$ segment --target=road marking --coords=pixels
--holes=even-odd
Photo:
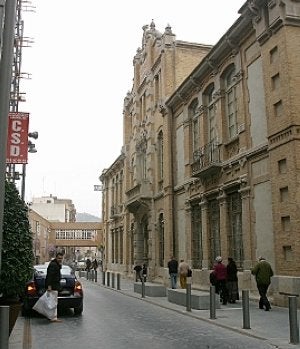
[[[31,332],[30,317],[26,317],[25,320],[23,334],[23,345],[22,349],[32,349],[32,339]]]

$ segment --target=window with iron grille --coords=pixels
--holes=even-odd
[[[162,181],[164,176],[163,169],[164,160],[163,155],[163,133],[161,130],[158,135],[158,145],[157,149],[158,171],[158,181]]]
[[[116,228],[114,232],[114,236],[115,252],[115,258],[114,262],[117,263],[118,263],[119,259],[119,230],[117,229]]]
[[[202,223],[201,208],[199,204],[199,203],[192,205],[191,212],[191,221],[192,219],[191,226],[191,250],[192,264],[192,268],[195,268],[200,269],[202,266],[203,253],[202,246]]]
[[[123,229],[121,226],[119,229],[120,250],[119,257],[119,263],[122,264],[123,264]]]
[[[115,238],[114,229],[112,229],[111,232],[111,249],[112,263],[114,263],[115,259]]]
[[[210,254],[209,259],[210,257],[211,267],[212,267],[214,263],[214,261],[216,257],[221,255],[220,233],[220,218],[219,203],[217,199],[213,199],[208,202],[208,210],[209,232]]]
[[[134,223],[131,223],[130,229],[131,245],[130,258],[131,256],[131,263],[133,266],[134,262]]]
[[[159,238],[159,266],[162,267],[164,266],[164,219],[163,214],[162,212],[159,216],[159,232],[158,230]]]
[[[232,193],[227,194],[227,198],[228,218],[229,223],[228,246],[228,250],[229,256],[233,258],[239,268],[242,268],[244,256],[243,247],[242,221],[242,201],[240,193],[236,191]]]

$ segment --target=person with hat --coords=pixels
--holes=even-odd
[[[265,306],[265,311],[269,311],[271,308],[270,303],[267,297],[267,293],[269,286],[271,282],[271,278],[274,274],[271,266],[266,260],[264,257],[260,256],[258,259],[258,263],[256,265],[251,271],[251,273],[255,276],[257,287],[260,297],[259,304],[259,308],[263,310]]]

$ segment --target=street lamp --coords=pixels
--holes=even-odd
[[[24,202],[25,194],[25,186],[26,168],[26,164],[23,164],[22,167],[22,173],[21,192],[21,197]],[[31,153],[36,153],[37,151],[36,147],[35,149],[35,144],[29,139],[28,142],[28,152]],[[34,132],[32,132],[28,133],[28,138],[38,139],[38,132],[36,131]]]

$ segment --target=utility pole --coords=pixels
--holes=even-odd
[[[3,219],[4,205],[5,189],[6,167],[6,149],[7,135],[8,119],[12,72],[14,38],[16,18],[16,0],[0,0],[0,24],[4,22],[4,26],[1,25],[0,30],[1,49],[0,72],[0,272],[1,270],[1,263],[2,259],[1,256],[3,237]]]

